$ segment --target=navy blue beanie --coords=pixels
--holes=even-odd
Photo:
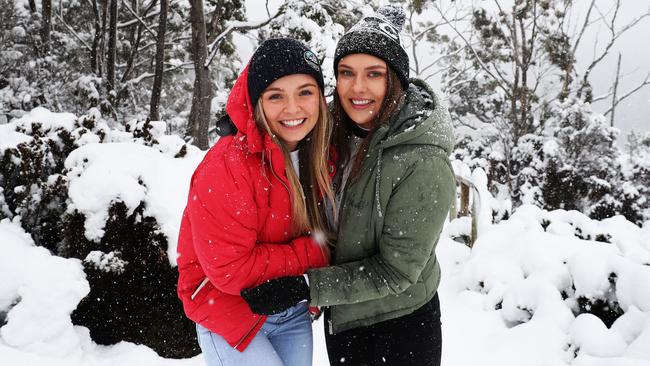
[[[252,106],[255,107],[261,95],[266,88],[276,80],[282,77],[295,74],[305,74],[313,76],[321,90],[324,91],[324,81],[320,65],[316,56],[310,49],[298,40],[291,38],[275,38],[264,41],[257,49],[252,56],[249,66],[247,83]]]

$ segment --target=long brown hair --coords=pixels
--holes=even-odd
[[[369,144],[375,132],[380,126],[389,124],[394,115],[401,109],[404,97],[404,92],[398,77],[396,73],[388,66],[386,85],[387,91],[377,116],[372,122],[371,129],[361,145],[353,163],[349,179],[355,178],[367,154]],[[350,143],[353,133],[353,127],[357,125],[350,118],[345,111],[342,106],[337,92],[335,92],[333,102],[333,114],[334,123],[332,144],[337,150],[340,167],[349,163],[350,155]]]
[[[324,97],[321,91],[319,101],[319,116],[313,129],[299,144],[300,179],[293,167],[289,150],[284,142],[273,133],[264,115],[262,103],[258,102],[254,112],[254,118],[259,128],[268,133],[283,153],[285,162],[285,169],[290,187],[292,214],[292,227],[295,235],[302,235],[312,233],[324,233],[323,239],[329,237],[329,231],[324,206],[321,201],[327,199],[334,208],[335,203],[329,171],[329,144],[332,132],[332,118],[330,114]]]

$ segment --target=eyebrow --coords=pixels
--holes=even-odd
[[[275,91],[284,92],[285,90],[281,88],[275,87],[269,87],[263,92]],[[302,85],[297,88],[300,89],[311,86],[315,87],[317,86],[313,83],[306,83]]]
[[[298,87],[300,88],[297,89],[300,89],[311,86],[314,87],[315,87],[317,86],[313,83],[309,82],[307,83],[306,83]]]
[[[385,70],[386,68],[385,66],[381,65],[373,65],[365,68],[365,70],[369,70],[378,69]],[[339,64],[339,68],[345,68],[353,70],[353,69],[355,69],[350,66],[345,64]]]

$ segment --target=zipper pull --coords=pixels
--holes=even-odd
[[[328,319],[328,325],[329,331],[329,335],[333,335],[333,331],[332,320],[330,319]]]

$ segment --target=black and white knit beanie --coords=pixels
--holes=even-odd
[[[257,48],[252,57],[249,64],[247,85],[252,106],[255,107],[259,98],[265,89],[276,80],[282,77],[295,74],[307,74],[313,76],[321,90],[324,91],[324,82],[322,72],[316,56],[308,47],[296,39],[290,38],[276,38],[266,40]]]
[[[401,43],[400,36],[406,16],[402,8],[390,4],[379,8],[376,13],[362,18],[359,22],[346,32],[339,42],[335,52],[334,65],[335,75],[340,60],[347,55],[359,53],[368,54],[380,58],[386,62],[393,71],[397,74],[404,89],[408,88],[409,70],[409,58]]]

